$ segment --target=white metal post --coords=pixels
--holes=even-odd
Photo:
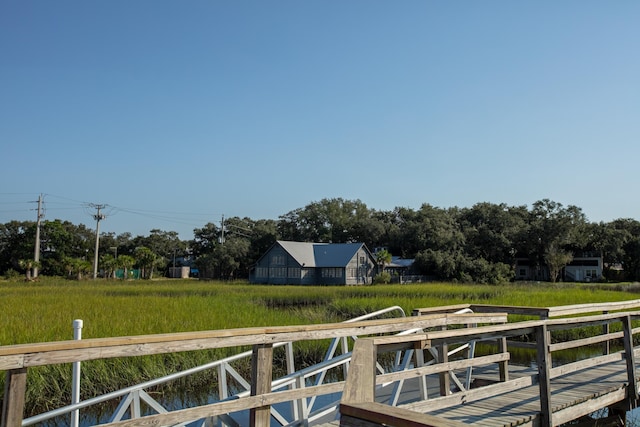
[[[80,376],[81,362],[73,362],[72,371],[72,391],[71,404],[79,403],[80,399]],[[81,340],[82,336],[83,320],[79,319],[73,320],[74,336],[74,340]],[[79,427],[79,409],[75,409],[71,414],[71,420],[70,427]]]

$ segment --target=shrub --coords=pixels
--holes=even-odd
[[[5,273],[5,278],[8,280],[14,280],[22,276],[22,274],[15,270],[10,268]]]
[[[385,271],[385,272],[378,273],[374,278],[373,281],[374,284],[386,284],[390,283],[391,279],[391,277],[390,273]]]

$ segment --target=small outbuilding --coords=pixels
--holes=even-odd
[[[324,284],[348,285],[371,284],[377,271],[375,258],[363,243],[317,243],[286,241],[276,241],[257,262],[250,276],[250,283],[311,285]]]

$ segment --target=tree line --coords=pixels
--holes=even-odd
[[[547,266],[552,280],[558,277],[558,273],[576,254],[588,251],[601,253],[604,260],[604,277],[629,280],[640,280],[640,222],[634,219],[619,219],[609,222],[589,222],[579,206],[569,206],[547,199],[537,201],[530,207],[480,202],[469,208],[441,208],[426,204],[417,209],[398,207],[390,211],[370,209],[362,201],[329,198],[314,202],[280,216],[277,220],[231,217],[222,224],[208,223],[194,230],[193,240],[181,240],[176,232],[153,229],[147,237],[128,234],[101,233],[98,265],[104,277],[111,277],[116,269],[140,269],[144,278],[167,274],[171,266],[191,265],[206,277],[224,279],[247,278],[255,262],[277,240],[342,243],[363,241],[370,249],[382,247],[395,256],[415,259],[414,266],[416,273],[442,280],[485,283],[508,281],[513,278],[516,258],[527,259],[530,266]],[[80,278],[91,270],[95,240],[94,231],[82,225],[74,225],[66,220],[42,221],[40,233],[41,241],[40,274]],[[11,221],[0,226],[0,274],[7,276],[25,272],[32,265],[36,227],[35,221]]]

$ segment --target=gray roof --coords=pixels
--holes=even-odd
[[[411,267],[414,262],[414,259],[405,259],[397,256],[393,256],[392,259],[391,263],[387,264],[386,267],[397,268],[403,267],[404,268]]]
[[[278,241],[277,243],[295,259],[301,266],[310,267],[345,267],[357,252],[363,245],[363,243],[337,243],[333,244],[325,243],[314,243],[286,241]]]

